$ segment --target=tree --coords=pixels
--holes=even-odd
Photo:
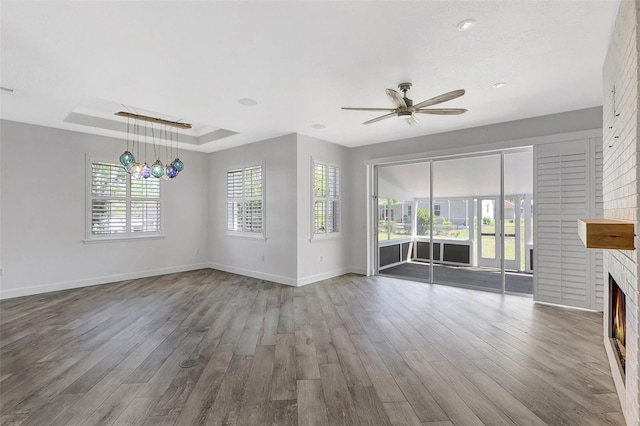
[[[390,206],[398,203],[398,200],[393,198],[379,198],[378,201],[379,205],[385,205]]]
[[[427,235],[429,234],[431,219],[431,214],[429,209],[417,209],[417,235]]]

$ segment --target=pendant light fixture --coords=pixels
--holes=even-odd
[[[127,118],[127,144],[126,149],[120,156],[119,160],[126,172],[130,174],[133,179],[161,178],[165,180],[171,180],[177,177],[184,169],[184,163],[179,159],[178,144],[178,129],[192,129],[191,124],[121,111],[114,114]],[[155,162],[149,167],[147,160],[147,126],[143,125],[145,135],[141,135],[139,121],[149,122],[151,129],[151,137],[154,150]],[[140,136],[144,136],[144,162],[141,161],[140,150]],[[167,130],[167,125],[175,129],[175,159],[171,161],[174,151],[173,133]],[[166,158],[166,166],[162,163],[161,158],[163,147]],[[154,124],[159,124],[159,131],[157,139],[155,133]],[[134,120],[132,132],[130,119]]]

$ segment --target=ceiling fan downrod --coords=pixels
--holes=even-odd
[[[409,108],[413,105],[413,101],[407,97],[407,91],[411,89],[412,83],[406,82],[402,83],[401,82],[398,86],[399,90],[403,93],[403,97],[405,101],[407,107]]]

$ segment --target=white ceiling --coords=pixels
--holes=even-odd
[[[195,129],[181,139],[185,148],[210,152],[295,131],[350,147],[602,105],[601,70],[619,1],[436,1],[217,2],[1,1],[1,86],[16,90],[12,95],[1,94],[1,118],[116,137],[125,136],[125,120],[112,116],[123,104],[140,112],[194,123]],[[390,107],[384,90],[407,80],[414,85],[408,96],[416,102],[462,87],[468,92],[462,97],[441,105],[469,109],[461,116],[420,116],[420,124],[412,127],[394,118],[365,126],[360,123],[375,117],[376,113],[340,110],[341,106]],[[471,17],[478,23],[466,32],[457,31],[456,24]],[[238,98],[254,98],[259,104],[248,107],[237,103]],[[506,88],[493,89],[495,82],[507,82]],[[324,124],[325,129],[313,129],[313,124]]]

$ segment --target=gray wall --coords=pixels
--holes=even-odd
[[[206,178],[208,164],[204,155],[185,151],[179,152],[186,169],[172,182],[162,182],[164,190],[163,218],[165,238],[153,240],[85,243],[86,185],[85,177],[86,154],[109,157],[117,161],[126,144],[121,140],[14,122],[2,121],[0,135],[1,145],[1,236],[3,277],[2,284],[2,297],[11,297],[178,271],[200,268],[206,265],[209,259],[209,243],[206,231],[209,210]]]
[[[349,256],[348,251],[351,228],[350,202],[351,196],[349,161],[348,162],[349,149],[329,142],[303,135],[298,135],[297,153],[298,179],[298,240],[297,251],[298,273],[298,284],[306,284],[339,275],[349,272]],[[329,163],[340,167],[341,211],[341,229],[338,235],[312,237],[312,215],[311,211],[312,195],[312,160]]]
[[[209,221],[211,262],[214,268],[291,285],[297,285],[296,236],[297,204],[296,200],[297,182],[296,153],[296,135],[292,134],[213,153],[208,158],[210,173],[210,217]],[[226,178],[227,170],[247,165],[255,162],[262,162],[265,175],[265,221],[266,239],[227,235]]]

